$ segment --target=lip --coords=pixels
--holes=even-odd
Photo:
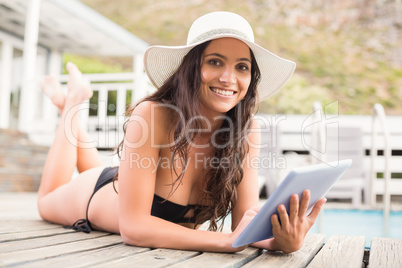
[[[235,96],[236,96],[237,92],[236,90],[223,88],[219,87],[209,87],[209,90],[216,95],[223,98],[231,98]],[[222,95],[213,91],[212,88],[221,90],[230,91],[234,92],[234,94],[229,96]]]

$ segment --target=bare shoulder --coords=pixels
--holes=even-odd
[[[164,137],[167,137],[169,130],[170,114],[167,110],[166,105],[162,103],[150,101],[143,101],[136,106],[133,110],[130,116],[129,120],[129,124],[127,124],[127,131],[130,126],[134,126],[134,128],[140,127],[143,133],[146,132],[151,134],[155,141],[163,143],[164,141]]]
[[[152,101],[144,101],[140,103],[133,109],[133,110],[130,116],[130,118],[132,117],[141,116],[145,118],[151,118],[157,120],[169,119],[168,118],[168,110],[174,108],[171,108],[166,104],[156,102]]]

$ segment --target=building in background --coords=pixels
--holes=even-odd
[[[30,139],[43,143],[50,142],[45,136],[53,134],[57,123],[57,112],[50,102],[41,92],[39,85],[40,80],[46,75],[50,74],[65,80],[67,79],[61,75],[62,69],[62,53],[101,57],[133,57],[133,73],[117,74],[93,75],[86,77],[98,92],[98,101],[107,104],[108,92],[112,90],[119,91],[117,110],[120,114],[124,114],[126,94],[128,90],[132,92],[132,102],[140,99],[154,89],[149,84],[143,69],[143,54],[148,45],[147,43],[80,2],[76,0],[0,0],[0,128],[18,130],[27,134]],[[104,109],[99,108],[98,113],[105,121],[106,115],[100,114]],[[94,86],[101,81],[103,86]],[[116,81],[127,81],[124,85]]]

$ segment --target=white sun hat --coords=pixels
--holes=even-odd
[[[147,49],[144,56],[144,64],[145,70],[150,80],[156,88],[161,87],[170,76],[177,70],[186,54],[193,48],[198,45],[208,41],[224,37],[235,38],[242,41],[250,47],[254,54],[261,73],[261,79],[259,84],[257,85],[259,100],[260,101],[270,96],[280,89],[288,80],[294,72],[296,65],[294,62],[282,58],[254,43],[254,36],[252,28],[244,18],[234,13],[222,11],[207,14],[197,19],[192,25],[189,31],[187,39],[187,45],[183,46],[152,46]]]

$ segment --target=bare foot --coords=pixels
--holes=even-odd
[[[67,69],[69,73],[69,80],[67,84],[68,86],[68,92],[67,94],[68,98],[72,98],[82,102],[90,98],[93,94],[93,92],[89,85],[89,83],[86,83],[83,78],[82,74],[75,64],[68,62],[66,66]]]
[[[65,99],[65,97],[62,90],[61,85],[57,79],[53,76],[47,76],[41,81],[40,85],[43,92],[61,112],[64,107]]]

